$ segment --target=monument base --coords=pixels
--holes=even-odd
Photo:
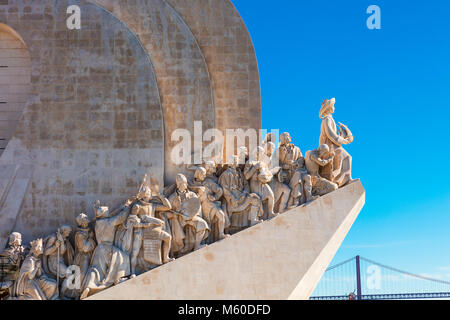
[[[88,298],[88,300],[265,300],[308,299],[331,261],[365,203],[365,190],[358,179],[349,185],[325,196],[307,205],[293,209],[273,219],[262,223],[204,248]]]

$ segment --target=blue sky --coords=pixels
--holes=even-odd
[[[296,144],[305,152],[317,146],[321,121],[318,116],[320,105],[325,98],[337,97],[335,119],[348,125],[357,139],[347,149],[353,157],[353,176],[361,178],[366,190],[366,205],[338,252],[332,264],[340,262],[358,254],[379,262],[412,272],[450,279],[450,171],[447,166],[450,162],[449,134],[450,126],[450,1],[374,0],[316,1],[232,0],[247,25],[255,46],[260,71],[262,96],[263,128],[290,132]],[[366,25],[368,5],[376,4],[381,8],[382,30],[369,30]]]

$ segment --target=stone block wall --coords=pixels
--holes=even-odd
[[[22,113],[18,118],[16,128],[0,158],[0,169],[7,171],[25,171],[21,174],[5,172],[5,185],[0,191],[0,241],[4,241],[11,231],[23,232],[25,242],[53,231],[64,222],[74,225],[76,215],[83,211],[93,216],[92,203],[99,198],[103,204],[115,207],[135,193],[144,174],[148,174],[154,183],[161,187],[173,181],[175,174],[186,169],[174,165],[169,156],[175,143],[170,140],[173,129],[184,128],[192,131],[195,121],[203,121],[203,129],[261,128],[259,80],[255,53],[245,25],[229,0],[82,0],[10,0],[0,2],[0,23],[13,31],[12,35],[24,43],[30,57],[29,89]],[[81,30],[68,30],[66,26],[67,7],[73,4],[81,7]],[[12,190],[23,190],[14,195]]]

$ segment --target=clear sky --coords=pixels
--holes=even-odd
[[[331,264],[359,255],[400,269],[450,280],[450,171],[448,166],[450,162],[449,134],[450,124],[450,1],[358,0],[277,1],[269,0],[232,0],[247,25],[255,46],[260,71],[262,96],[263,128],[290,132],[295,143],[305,152],[318,146],[321,121],[318,116],[321,102],[326,98],[336,97],[335,119],[348,125],[356,139],[347,149],[353,157],[353,176],[361,179],[366,189],[366,205]],[[369,30],[366,25],[368,5],[377,4],[381,9],[381,30]]]

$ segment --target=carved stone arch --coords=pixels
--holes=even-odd
[[[30,2],[19,0],[9,0],[8,5],[1,5],[0,22],[8,25],[20,34],[29,48],[31,59],[31,83],[29,99],[14,135],[0,161],[0,247],[12,230],[24,233],[24,241],[44,236],[64,223],[75,224],[75,215],[86,211],[92,218],[94,201],[98,199],[105,205],[115,208],[136,192],[144,174],[149,174],[153,184],[163,186],[164,160],[164,121],[156,77],[147,53],[134,33],[121,21],[102,8],[86,1],[62,0],[34,0]],[[66,25],[67,7],[75,3],[81,7],[82,30],[68,30]]]
[[[261,129],[261,106],[260,83],[257,58],[250,34],[238,11],[230,0],[164,0],[172,6],[187,23],[197,40],[206,60],[211,79],[214,85],[214,91],[216,122],[217,128],[221,130],[236,128],[249,129]]]
[[[172,150],[177,145],[177,141],[171,141],[171,135],[177,129],[188,129],[192,134],[191,144],[193,145],[194,122],[202,121],[203,132],[216,127],[215,103],[212,83],[203,53],[198,44],[188,25],[173,7],[167,2],[163,0],[140,0],[136,1],[122,0],[90,0],[106,9],[122,21],[137,35],[148,52],[154,65],[164,111],[165,129],[165,178],[166,184],[173,183],[177,173],[189,173],[184,166],[176,166],[171,159]]]
[[[22,38],[17,32],[7,25],[0,23],[0,158],[12,137],[28,100],[31,82],[31,57],[27,46]]]
[[[171,9],[173,15],[182,21],[181,25],[186,25],[194,39],[206,64],[203,74],[209,76],[209,87],[212,93],[211,101],[214,107],[214,111],[203,108],[204,112],[208,112],[216,118],[211,120],[215,127],[223,132],[227,129],[261,129],[261,101],[258,65],[252,40],[245,24],[238,12],[230,0],[163,0]],[[136,1],[120,0],[93,0],[115,14],[118,18],[122,19],[143,39],[143,43],[151,42],[158,43],[162,41],[152,39],[148,34],[148,13],[154,5],[155,1],[145,0]],[[170,138],[171,127],[169,124],[175,114],[170,104],[174,101],[170,95],[172,91],[170,83],[159,78],[164,77],[165,65],[160,63],[162,75],[157,71],[158,82],[161,89],[164,85],[167,90],[162,89],[161,93],[166,117],[166,138]],[[181,168],[170,168],[167,157],[173,146],[166,142],[166,179],[174,175],[175,171]],[[169,52],[168,58],[177,51]],[[165,91],[169,93],[165,98]],[[153,49],[159,51],[158,47]]]

